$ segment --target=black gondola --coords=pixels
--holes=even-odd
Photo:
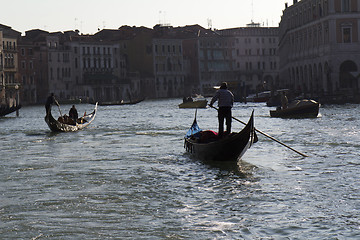
[[[62,117],[59,118],[59,120],[54,119],[50,111],[48,115],[45,116],[45,120],[49,127],[51,131],[56,132],[72,132],[80,130],[88,126],[95,118],[97,110],[97,106],[98,104],[96,102],[93,112],[77,119],[77,121],[72,124],[68,124],[63,121]]]
[[[120,105],[134,105],[141,102],[145,100],[145,98],[141,98],[143,99],[140,99],[132,101],[124,102],[123,100],[119,101],[102,102],[99,102],[100,107],[101,106],[105,106]]]
[[[10,107],[6,105],[0,105],[0,117],[1,117],[16,111],[20,109],[21,107],[21,105],[14,106]]]
[[[226,136],[220,138],[216,137],[209,139],[205,141],[201,138],[203,133],[208,131],[202,131],[197,124],[195,116],[193,124],[188,132],[185,137],[184,148],[185,146],[186,151],[190,153],[197,158],[206,161],[236,161],[241,158],[254,142],[255,136],[255,130],[254,125],[253,112],[248,122],[244,128],[240,132],[236,133],[232,133]]]

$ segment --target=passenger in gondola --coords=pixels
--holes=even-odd
[[[75,106],[76,105],[72,105],[72,107],[69,111],[69,117],[75,121],[75,123],[78,118],[78,112]]]
[[[228,90],[226,82],[222,82],[220,88],[216,93],[209,104],[211,108],[215,102],[218,101],[218,115],[219,129],[218,133],[220,137],[223,135],[224,129],[224,119],[226,119],[226,133],[229,134],[231,133],[231,128],[232,114],[231,110],[233,105],[234,100],[234,96],[232,92]]]
[[[47,99],[45,104],[46,114],[47,115],[49,114],[51,110],[51,106],[54,104],[57,104],[55,105],[60,106],[58,102],[55,98],[55,97],[54,93],[51,93],[49,97]]]

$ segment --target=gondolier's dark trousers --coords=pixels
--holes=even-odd
[[[46,115],[50,115],[49,114],[51,110],[51,104],[46,104],[45,107],[46,111]]]
[[[218,134],[221,135],[223,134],[224,130],[224,119],[226,119],[226,130],[229,135],[231,132],[231,124],[232,118],[231,107],[219,107],[218,112],[219,129]]]

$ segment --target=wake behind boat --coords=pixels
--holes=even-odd
[[[97,110],[97,107],[98,103],[96,103],[93,112],[77,119],[76,121],[70,122],[66,120],[63,116],[60,116],[58,120],[57,120],[52,116],[51,111],[45,116],[45,120],[49,127],[51,131],[56,132],[72,132],[80,130],[88,126],[95,118]]]
[[[204,131],[200,129],[195,118],[193,123],[186,135],[184,145],[186,151],[190,153],[197,158],[207,161],[236,161],[241,158],[254,142],[255,136],[255,129],[254,127],[253,112],[246,126],[240,131],[236,133],[232,133],[226,136],[222,137],[217,136],[217,134],[211,131]]]

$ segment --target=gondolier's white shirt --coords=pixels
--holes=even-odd
[[[234,98],[233,94],[227,89],[219,89],[216,93],[214,97],[212,99],[210,103],[211,107],[212,106],[214,102],[218,100],[218,107],[231,107],[233,106]]]

